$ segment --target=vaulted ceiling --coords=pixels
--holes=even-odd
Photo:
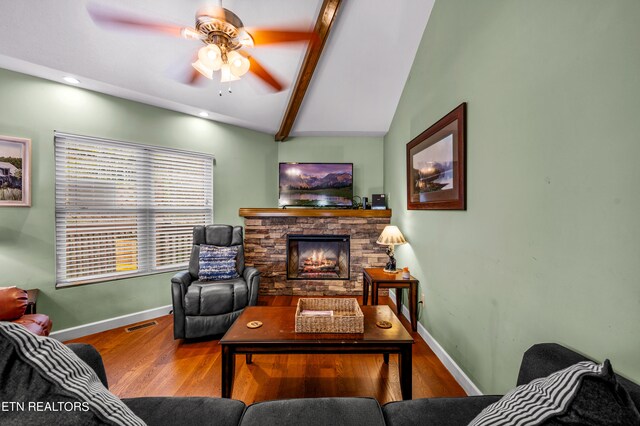
[[[241,80],[230,83],[206,80],[201,84],[192,87],[176,80],[188,70],[194,54],[201,45],[199,41],[179,39],[147,32],[105,29],[97,26],[88,14],[86,0],[22,0],[0,2],[0,67],[56,81],[70,75],[80,80],[80,87],[189,114],[208,112],[211,119],[273,134],[277,133],[280,128],[308,47],[306,43],[293,43],[252,48],[252,55],[288,86],[282,92],[273,93],[253,75],[243,76]],[[435,0],[342,0],[326,43],[291,131],[290,135],[384,135],[388,130]],[[323,0],[223,0],[223,6],[237,14],[247,27],[313,28],[323,4]],[[91,4],[104,5],[150,19],[193,27],[195,13],[205,2],[198,0],[93,0]]]

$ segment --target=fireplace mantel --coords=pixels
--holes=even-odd
[[[244,217],[347,217],[370,218],[390,218],[392,214],[391,209],[381,210],[343,209],[300,208],[290,208],[286,209],[278,208],[239,208],[239,216]]]

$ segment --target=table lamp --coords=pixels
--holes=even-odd
[[[386,265],[384,272],[396,272],[396,260],[394,256],[394,246],[407,243],[403,235],[397,226],[388,225],[386,226],[377,240],[377,243],[381,245],[387,245],[388,247],[386,253],[389,257],[389,261]]]

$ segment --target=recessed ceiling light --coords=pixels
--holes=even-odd
[[[62,79],[66,82],[72,84],[79,84],[80,82],[79,80],[73,77],[69,76],[66,76]]]
[[[207,112],[203,111],[198,114],[199,116],[204,118],[209,117],[209,114]]]

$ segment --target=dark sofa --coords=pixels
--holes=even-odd
[[[369,426],[382,425],[400,426],[417,425],[436,425],[443,426],[466,425],[485,407],[498,400],[501,396],[476,396],[457,398],[429,398],[389,403],[381,407],[374,398],[326,398],[279,400],[255,403],[247,407],[243,402],[231,399],[198,397],[149,397],[124,399],[125,404],[149,425],[202,425],[206,424],[254,426],[261,425],[365,425]],[[537,344],[525,352],[520,369],[517,385],[524,384],[587,359],[583,356],[558,344]],[[102,382],[107,386],[107,380],[101,357],[91,345],[71,344],[70,348],[94,369]],[[640,408],[640,386],[618,375],[618,381],[629,393],[636,406]]]

